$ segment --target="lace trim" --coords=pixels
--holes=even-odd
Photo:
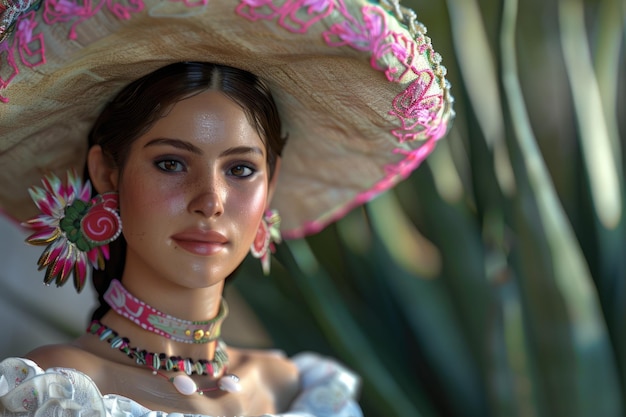
[[[75,370],[64,368],[51,368],[44,372],[33,362],[27,359],[9,358],[0,363],[0,416],[29,417],[53,415],[78,415],[86,417],[192,417],[187,414],[152,411],[125,397],[117,395],[102,395],[92,380],[86,375]],[[309,352],[294,356],[293,360],[300,372],[301,390],[286,414],[270,415],[272,417],[362,417],[362,413],[354,399],[358,393],[359,387],[358,377],[334,361]],[[193,415],[193,417],[207,417],[211,416]]]

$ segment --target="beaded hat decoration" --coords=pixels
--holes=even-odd
[[[284,238],[295,238],[314,233],[408,176],[433,150],[437,142],[445,133],[454,111],[444,68],[415,13],[394,1],[342,0],[124,0],[112,2],[1,0],[0,9],[0,85],[0,182],[0,209],[20,221],[36,214],[26,190],[39,182],[42,175],[52,171],[60,176],[70,168],[81,172],[85,161],[88,131],[107,101],[132,81],[170,63],[185,61],[206,61],[248,70],[266,81],[272,90],[289,142],[285,148],[278,183],[272,204],[281,214]]]

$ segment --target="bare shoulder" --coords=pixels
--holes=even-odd
[[[88,375],[97,375],[100,370],[100,361],[94,359],[93,354],[73,344],[63,344],[47,345],[39,347],[26,354],[25,358],[32,360],[40,367],[45,370],[46,369],[57,367],[75,369],[80,371]]]
[[[276,405],[279,410],[285,410],[289,404],[293,401],[299,390],[299,371],[295,364],[282,352],[273,350],[241,349],[229,349],[229,355],[231,359],[231,363],[237,368],[244,368],[253,369],[261,383],[272,391]]]
[[[71,360],[74,356],[82,354],[81,351],[71,344],[56,344],[54,345],[47,345],[39,347],[26,354],[25,357],[37,363],[41,368],[46,369],[53,367],[69,367]]]

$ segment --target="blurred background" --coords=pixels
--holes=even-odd
[[[626,139],[626,0],[415,0],[402,3],[416,10],[443,59],[456,101],[456,118],[450,132],[423,166],[402,184],[313,237],[280,245],[274,259],[271,277],[263,277],[257,261],[249,258],[227,290],[233,313],[226,323],[226,338],[231,344],[282,348],[289,354],[311,349],[337,358],[362,375],[361,404],[367,417],[517,416],[524,417],[625,416],[626,410],[626,240],[624,170]],[[23,354],[34,346],[68,340],[83,332],[94,303],[88,289],[76,296],[72,288],[45,288],[35,265],[41,250],[23,245],[24,233],[17,226],[4,219],[0,224],[2,338],[0,346],[2,357]]]

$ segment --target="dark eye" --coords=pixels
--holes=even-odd
[[[253,174],[254,171],[249,167],[244,165],[236,165],[230,169],[230,174],[237,177],[247,177]]]
[[[158,161],[156,165],[162,170],[168,172],[181,172],[185,169],[182,163],[178,161],[174,160],[161,160],[163,161]]]

